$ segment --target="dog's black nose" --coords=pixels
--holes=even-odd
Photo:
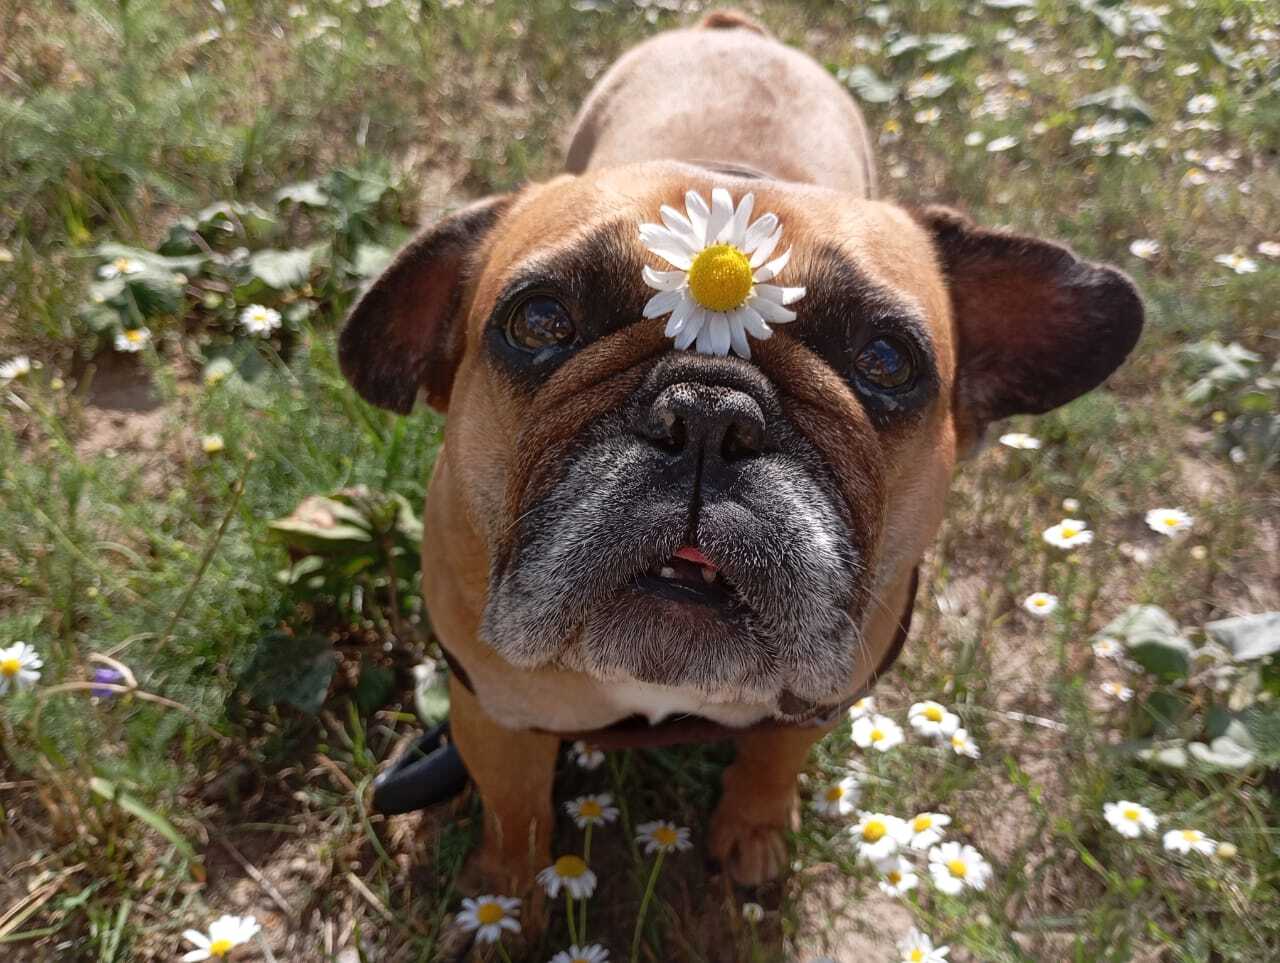
[[[701,455],[703,459],[728,463],[756,455],[762,451],[765,437],[765,415],[756,400],[744,392],[724,386],[682,382],[665,387],[655,398],[640,426],[640,433],[653,443],[678,455]]]

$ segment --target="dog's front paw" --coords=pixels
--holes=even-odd
[[[728,797],[723,798],[712,819],[709,843],[710,854],[724,868],[735,883],[746,886],[757,886],[775,879],[785,870],[789,858],[785,832],[796,827],[798,812],[796,797],[793,791],[789,798],[762,805],[765,801],[757,800],[744,806]]]

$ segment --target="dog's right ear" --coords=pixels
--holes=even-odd
[[[446,218],[411,241],[356,303],[338,340],[338,356],[341,370],[362,397],[373,404],[404,414],[410,412],[421,389],[432,408],[445,412],[464,344],[465,303],[477,252],[510,203],[510,194],[480,200]]]

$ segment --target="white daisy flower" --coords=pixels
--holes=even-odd
[[[590,771],[597,769],[605,760],[605,755],[603,751],[579,739],[572,744],[571,753],[576,764],[583,769]]]
[[[764,917],[764,909],[760,904],[753,902],[747,902],[742,905],[741,911],[743,919],[748,923],[754,925],[760,923]]]
[[[552,958],[548,963],[607,963],[609,956],[608,950],[600,944],[593,944],[586,946],[572,945],[568,950],[562,951]]]
[[[946,827],[950,824],[951,819],[947,814],[932,812],[925,812],[917,815],[908,823],[912,834],[909,844],[912,849],[923,851],[928,849],[941,841]]]
[[[613,799],[612,794],[602,793],[600,794],[587,794],[565,803],[564,808],[573,819],[578,828],[609,824],[619,816],[619,809],[612,805]]]
[[[1192,527],[1194,520],[1189,514],[1179,508],[1157,508],[1146,512],[1145,519],[1147,526],[1154,531],[1171,537],[1183,533]]]
[[[965,728],[958,728],[949,738],[950,745],[956,754],[975,759],[980,758],[981,753],[979,748]]]
[[[856,721],[859,719],[872,714],[876,711],[875,699],[871,696],[865,696],[855,701],[848,710],[848,714],[851,721]]]
[[[201,440],[201,447],[205,454],[212,455],[222,452],[225,448],[225,443],[223,437],[219,434],[214,434],[204,435]]]
[[[1144,260],[1151,260],[1159,254],[1161,249],[1159,242],[1153,239],[1137,239],[1132,242],[1129,247],[1130,253],[1134,256]]]
[[[1056,596],[1043,592],[1034,592],[1025,599],[1022,606],[1033,615],[1043,618],[1048,616],[1057,608],[1058,600]]]
[[[863,859],[874,864],[881,863],[897,853],[900,847],[907,845],[912,835],[909,825],[903,820],[897,817],[880,813],[866,812],[861,814],[859,821],[847,831],[857,844],[859,856]]]
[[[965,135],[963,143],[967,146],[972,147],[982,146],[985,140],[985,135],[979,131],[971,131]]]
[[[878,714],[857,719],[853,724],[851,734],[854,742],[862,749],[873,748],[883,752],[893,748],[904,741],[903,731],[897,723],[885,716]]]
[[[556,897],[563,887],[574,899],[585,899],[591,896],[596,886],[597,878],[582,858],[576,855],[566,855],[560,857],[550,866],[538,873],[537,880],[544,888],[550,897]]]
[[[1214,256],[1214,262],[1229,268],[1238,274],[1244,274],[1255,273],[1258,269],[1258,262],[1238,252]]]
[[[822,815],[843,816],[853,811],[860,795],[860,786],[855,776],[848,776],[836,784],[829,786],[811,800],[811,808]]]
[[[1056,547],[1067,549],[1091,543],[1093,539],[1093,533],[1088,528],[1088,524],[1082,520],[1067,518],[1045,530],[1042,534],[1044,541]]]
[[[769,324],[794,321],[796,314],[785,306],[805,295],[804,287],[782,287],[769,283],[785,268],[791,253],[790,249],[768,261],[783,234],[777,216],[769,212],[749,223],[755,196],[748,192],[735,207],[729,191],[715,187],[710,208],[696,190],[685,194],[685,214],[665,204],[660,210],[663,225],[641,224],[639,236],[650,252],[669,262],[676,270],[656,271],[646,265],[642,271],[645,283],[658,291],[646,304],[642,314],[648,319],[670,314],[664,336],[674,338],[674,348],[684,351],[695,344],[700,353],[726,356],[731,350],[744,359],[751,357],[747,335],[765,340],[773,334]]]
[[[1063,510],[1069,513],[1074,513],[1080,510],[1080,504],[1079,500],[1073,497],[1067,497],[1062,500],[1061,505]]]
[[[244,309],[240,314],[239,321],[242,327],[250,334],[258,336],[264,336],[269,335],[281,326],[282,319],[280,314],[277,310],[257,304],[253,304]]]
[[[29,357],[24,355],[18,355],[0,364],[0,382],[8,382],[29,374],[32,369],[32,365]]]
[[[1193,851],[1205,855],[1212,855],[1218,850],[1218,843],[1204,835],[1201,831],[1193,829],[1181,829],[1166,832],[1163,837],[1163,845],[1166,850],[1185,854]]]
[[[1101,683],[1100,688],[1103,693],[1121,702],[1129,702],[1135,693],[1133,689],[1120,683],[1108,681]]]
[[[479,942],[495,943],[501,939],[504,930],[517,933],[521,930],[518,918],[522,902],[517,898],[495,895],[485,895],[474,898],[463,898],[462,908],[457,914],[455,920],[466,932],[475,932],[475,939]]]
[[[930,125],[935,123],[941,119],[942,113],[939,107],[934,106],[916,112],[913,116],[914,121],[918,124],[925,125]]]
[[[1117,659],[1121,657],[1123,653],[1123,647],[1115,638],[1105,637],[1096,640],[1092,644],[1092,651],[1096,657],[1101,658]]]
[[[636,830],[636,841],[645,845],[646,854],[657,852],[667,853],[675,851],[684,851],[691,848],[690,830],[686,827],[678,827],[668,820],[657,820],[637,825]]]
[[[1011,432],[1000,436],[999,443],[1008,447],[1019,450],[1036,450],[1042,447],[1041,440],[1028,434],[1019,432]]]
[[[949,946],[934,947],[932,939],[917,928],[913,927],[899,943],[899,949],[901,953],[901,963],[946,963],[946,958],[949,952]]]
[[[0,695],[6,694],[11,684],[17,691],[33,686],[41,676],[40,670],[43,666],[42,659],[33,647],[22,640],[8,647],[0,650]]]
[[[993,153],[1006,151],[1011,149],[1019,143],[1018,138],[1008,135],[993,139],[986,144],[986,150]]]
[[[959,717],[937,702],[931,701],[924,701],[912,705],[909,711],[909,724],[923,735],[933,737],[947,737],[959,727]]]
[[[914,870],[912,864],[900,856],[894,855],[875,866],[882,876],[878,883],[879,889],[887,895],[895,897],[901,896],[918,886],[919,879]]]
[[[183,937],[197,947],[181,956],[182,963],[192,963],[217,958],[224,958],[234,949],[252,939],[259,931],[261,927],[253,916],[240,917],[228,915],[224,915],[210,924],[207,935],[194,929],[184,930]]]
[[[203,378],[206,385],[212,387],[220,383],[234,372],[234,366],[230,360],[224,357],[219,357],[210,362],[204,371]]]
[[[151,332],[146,326],[137,328],[129,329],[115,335],[114,342],[115,351],[126,353],[136,353],[144,349],[151,339]]]
[[[1188,62],[1181,64],[1175,68],[1173,72],[1176,77],[1184,77],[1191,76],[1197,73],[1200,69],[1198,64]]]
[[[1129,801],[1122,800],[1115,802],[1107,802],[1103,808],[1104,816],[1108,823],[1120,834],[1130,838],[1137,838],[1147,833],[1154,832],[1158,824],[1158,820],[1154,813],[1146,807]]]
[[[1280,242],[1274,241],[1264,241],[1257,244],[1256,249],[1257,253],[1270,258],[1280,258]]]
[[[1194,115],[1201,115],[1210,113],[1215,110],[1218,104],[1217,98],[1210,94],[1200,94],[1192,97],[1187,103],[1185,108],[1188,113]]]
[[[98,273],[100,278],[109,279],[136,274],[144,270],[144,265],[139,261],[128,257],[122,256],[100,267]]]
[[[984,890],[992,874],[991,868],[983,856],[972,846],[949,841],[936,846],[928,852],[929,866],[935,886],[944,893],[955,895],[967,886],[977,890]]]

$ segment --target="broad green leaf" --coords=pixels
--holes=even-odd
[[[321,208],[329,206],[330,200],[319,181],[311,180],[287,185],[277,190],[275,194],[275,199],[279,205],[291,203],[305,206]]]
[[[390,263],[394,255],[394,250],[380,245],[366,243],[358,246],[351,264],[351,270],[361,278],[371,278],[381,274]]]
[[[1075,100],[1070,106],[1075,109],[1099,107],[1111,112],[1122,115],[1127,119],[1149,125],[1154,121],[1151,109],[1128,85],[1117,85]]]
[[[1193,742],[1188,745],[1188,751],[1193,758],[1205,766],[1215,769],[1233,771],[1245,770],[1256,762],[1255,744],[1252,737],[1243,723],[1237,720],[1231,723],[1224,734],[1208,743]]]
[[[414,666],[415,685],[414,694],[416,709],[420,718],[428,726],[437,724],[448,716],[450,704],[448,684],[448,674],[439,662],[430,661]]]
[[[357,708],[361,714],[367,716],[384,706],[393,696],[395,689],[395,674],[393,670],[364,660],[361,665],[360,676],[353,694]]]
[[[1208,623],[1205,627],[1206,632],[1212,639],[1230,650],[1237,661],[1248,661],[1258,659],[1280,652],[1280,612],[1272,612],[1241,616]]]
[[[303,286],[309,279],[312,267],[313,252],[308,249],[295,249],[285,250],[265,249],[252,254],[249,262],[251,275],[277,291],[286,291]]]
[[[892,82],[882,79],[870,68],[864,65],[858,65],[838,75],[838,79],[852,90],[863,100],[870,103],[886,103],[891,101],[898,95],[898,86]]]
[[[331,643],[322,636],[292,636],[281,633],[272,633],[260,641],[252,659],[239,680],[243,688],[256,703],[263,706],[289,705],[311,715],[318,712],[327,696],[328,688],[337,666],[337,659]]]
[[[1110,637],[1118,639],[1125,645],[1128,655],[1149,671],[1165,680],[1179,679],[1186,675],[1193,649],[1189,641],[1183,637],[1176,622],[1161,608],[1149,605],[1133,605],[1100,631],[1094,638]]]

